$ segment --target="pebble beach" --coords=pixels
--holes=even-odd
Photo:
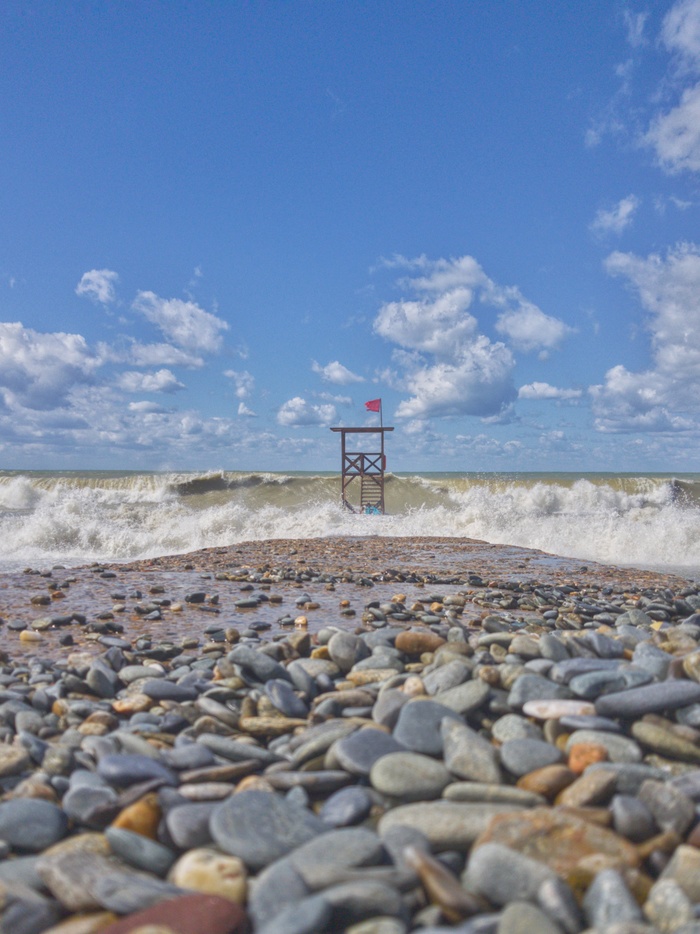
[[[252,542],[124,564],[31,568],[0,576],[0,926],[5,934],[334,934],[581,932],[700,934],[700,584],[680,577],[568,559],[532,550],[461,538],[327,538]]]

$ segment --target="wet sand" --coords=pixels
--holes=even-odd
[[[398,591],[409,601],[426,599],[432,590],[441,593],[471,593],[478,602],[467,605],[467,614],[477,621],[485,612],[477,600],[483,589],[469,584],[477,576],[493,590],[513,582],[566,585],[580,592],[635,592],[649,588],[681,591],[687,582],[683,578],[654,572],[584,562],[529,549],[465,539],[429,538],[340,538],[267,540],[119,564],[99,564],[75,568],[29,569],[0,577],[0,649],[11,656],[58,658],[66,656],[65,635],[71,634],[74,645],[101,652],[98,636],[113,633],[133,641],[145,635],[163,641],[196,638],[206,643],[208,630],[234,628],[244,630],[251,625],[269,627],[271,636],[288,628],[302,614],[310,633],[328,625],[355,630],[361,623],[363,609],[369,600],[390,601]],[[252,590],[251,583],[266,598],[255,607],[240,608],[235,605]],[[159,604],[162,619],[144,620],[143,607],[151,602]],[[11,627],[21,623],[38,634],[30,640]],[[185,599],[195,591],[207,594],[198,605]]]

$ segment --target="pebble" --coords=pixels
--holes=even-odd
[[[330,574],[267,563],[264,569],[219,567],[215,596],[201,580],[172,595],[151,582],[137,599],[127,585],[91,618],[51,617],[2,630],[18,647],[22,631],[41,640],[0,661],[0,917],[12,934],[125,934],[139,930],[182,934],[401,934],[455,930],[468,934],[635,932],[694,934],[700,899],[700,661],[699,588],[641,583],[624,588],[596,584],[591,570],[568,582],[532,581],[526,564],[511,581],[464,571],[430,577],[397,570]],[[234,614],[259,613],[273,603],[267,592],[272,583],[309,617],[295,632],[293,611],[275,631],[267,619],[227,620],[227,585]],[[319,590],[357,587],[356,629],[350,630],[349,604],[314,630],[313,618],[322,614]],[[181,615],[211,611],[217,620],[177,643],[161,628],[176,605]],[[43,656],[56,628],[73,629],[82,644],[58,662]],[[131,609],[143,627],[132,640],[127,629]]]
[[[369,775],[370,785],[382,794],[402,802],[409,802],[419,800],[429,800],[440,797],[445,787],[452,781],[451,770],[447,757],[445,765],[435,759],[418,753],[404,752],[393,752],[382,756],[374,762]]]
[[[238,793],[217,806],[211,813],[210,824],[211,836],[224,852],[240,857],[250,869],[259,870],[316,836],[329,830],[328,826],[306,808],[288,801],[273,792],[251,790]]]

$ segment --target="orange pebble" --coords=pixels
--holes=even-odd
[[[572,745],[569,753],[568,764],[569,769],[578,774],[582,774],[589,765],[608,760],[608,753],[605,747],[599,744],[582,742]]]
[[[117,816],[113,822],[112,827],[128,830],[154,840],[157,838],[157,831],[161,816],[161,811],[156,793],[149,793],[139,800],[123,809]]]

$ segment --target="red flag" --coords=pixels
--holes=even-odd
[[[374,412],[379,412],[381,409],[381,399],[376,399],[365,402],[365,406],[366,410]]]

